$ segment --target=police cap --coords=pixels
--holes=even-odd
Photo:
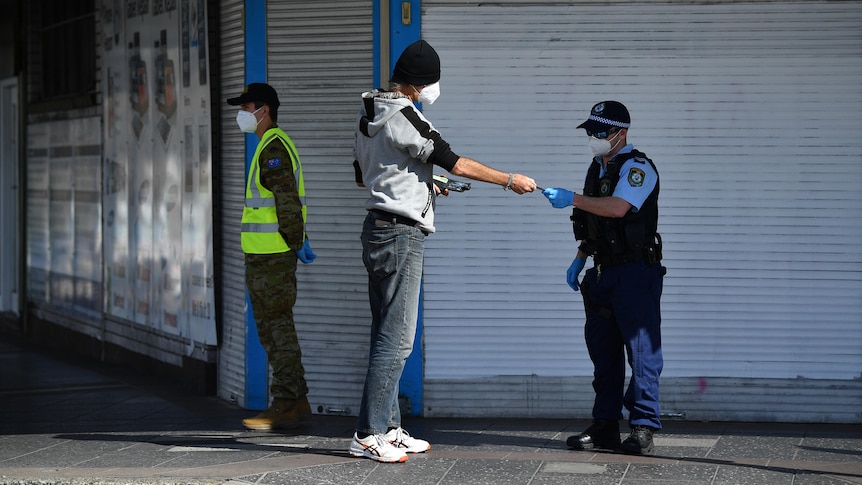
[[[593,133],[605,131],[614,127],[625,128],[629,128],[631,123],[629,112],[625,106],[619,102],[610,100],[597,103],[592,107],[589,118],[576,128],[583,128],[589,133]]]

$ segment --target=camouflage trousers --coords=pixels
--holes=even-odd
[[[293,251],[269,255],[246,255],[246,282],[257,327],[258,337],[267,355],[269,364],[272,368],[272,380],[270,384],[270,393],[273,398],[290,399],[299,399],[307,394],[308,390],[301,361],[301,352],[293,317],[293,309],[297,295],[297,282],[296,277],[297,257]]]

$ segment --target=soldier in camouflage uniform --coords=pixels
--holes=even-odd
[[[296,276],[297,260],[310,264],[316,256],[311,249],[305,231],[306,214],[304,182],[299,158],[291,139],[277,125],[278,95],[268,84],[254,83],[247,86],[240,96],[226,100],[228,104],[238,106],[237,123],[242,132],[255,132],[260,140],[249,168],[241,237],[246,266],[246,281],[260,341],[267,354],[273,372],[270,386],[271,406],[257,416],[243,420],[243,425],[250,429],[265,430],[294,427],[312,414],[307,397],[308,390],[301,361],[301,352],[293,318],[293,309],[297,294]]]

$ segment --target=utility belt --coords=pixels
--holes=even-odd
[[[656,241],[639,249],[632,249],[622,253],[610,254],[593,254],[593,259],[595,264],[606,267],[614,266],[628,263],[636,261],[644,260],[649,267],[661,261],[662,257],[662,242],[660,234],[656,233]]]
[[[372,209],[368,211],[374,216],[376,225],[379,227],[386,227],[397,224],[406,225],[412,227],[416,227],[419,223],[418,221],[396,214],[386,211],[378,209]],[[423,231],[427,236],[428,232]]]

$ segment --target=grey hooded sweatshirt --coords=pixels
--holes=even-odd
[[[416,221],[417,227],[427,233],[435,233],[434,220],[435,192],[433,186],[433,165],[437,165],[450,172],[459,158],[408,97],[397,93],[376,90],[362,94],[363,104],[358,116],[355,135],[354,155],[356,160],[354,164],[361,172],[356,175],[370,191],[370,198],[365,204],[366,210],[379,209]]]

